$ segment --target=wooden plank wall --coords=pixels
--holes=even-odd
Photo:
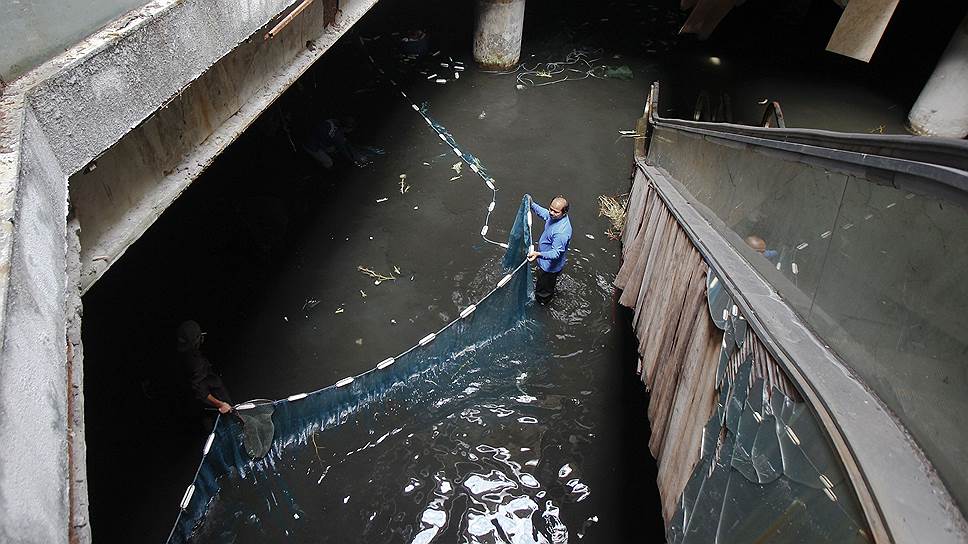
[[[683,490],[699,460],[703,429],[714,411],[718,397],[716,377],[724,336],[711,319],[706,297],[708,265],[642,171],[637,170],[627,210],[626,226],[623,235],[623,262],[614,283],[622,292],[618,302],[634,310],[633,326],[638,339],[639,367],[641,378],[650,392],[648,414],[652,428],[650,450],[658,463],[658,484],[666,522],[675,514]],[[733,352],[726,370],[731,382],[741,363],[752,353],[753,365],[751,382],[763,377],[770,391],[774,386],[798,401],[798,394],[750,327],[742,347]]]

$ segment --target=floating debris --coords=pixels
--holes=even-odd
[[[450,168],[453,170],[458,174],[461,174],[462,166],[462,162],[458,161]]]
[[[362,290],[360,290],[360,291],[362,298],[366,298],[367,296],[367,294]]]
[[[334,313],[337,314],[339,314],[344,312],[344,308],[337,308]]]
[[[304,311],[308,309],[312,309],[320,303],[320,301],[316,299],[311,298],[306,300],[302,307],[303,312]]]
[[[760,100],[757,103],[760,105],[766,105],[769,101],[768,97]]]
[[[486,114],[485,110],[482,109],[482,110],[478,118],[482,120],[486,118]]]
[[[397,275],[401,274],[401,270],[396,266],[393,266],[394,271]]]
[[[623,231],[626,219],[626,211],[625,204],[627,199],[627,195],[622,195],[618,197],[614,197],[606,195],[599,195],[600,206],[599,211],[599,217],[607,217],[611,224],[610,228],[604,232],[609,239],[616,240],[620,239]]]
[[[358,266],[358,270],[363,274],[378,280],[385,281],[391,281],[396,279],[396,277],[389,275],[384,275],[376,272],[368,268],[361,265],[362,266]],[[366,297],[365,293],[363,296]]]
[[[376,202],[377,203],[381,203],[386,201],[389,199],[386,197],[382,197],[384,198],[377,199]]]
[[[633,73],[629,66],[625,65],[620,65],[622,66],[609,67],[605,69],[605,77],[612,79],[627,80],[632,80],[634,77]]]
[[[453,177],[448,180],[452,182],[462,178],[462,175],[458,175]]]
[[[593,235],[588,233],[585,234],[586,238],[591,239],[595,239]]]

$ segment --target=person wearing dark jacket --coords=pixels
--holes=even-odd
[[[200,346],[203,340],[204,336],[198,323],[190,320],[180,324],[177,331],[177,348],[186,374],[189,378],[194,395],[201,403],[218,409],[221,414],[228,414],[232,409],[230,396],[221,378],[214,370],[210,362],[200,351]]]
[[[320,163],[325,169],[331,169],[334,165],[334,159],[338,158],[359,166],[364,166],[367,162],[366,156],[357,151],[345,135],[353,130],[355,123],[350,117],[342,119],[327,119],[311,128],[303,145],[304,150]]]

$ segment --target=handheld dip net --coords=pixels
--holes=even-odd
[[[363,433],[364,448],[383,441],[399,429],[369,439],[361,429],[379,427],[380,421],[371,421],[373,409],[421,412],[421,384],[436,379],[450,387],[461,387],[450,377],[488,368],[494,359],[520,349],[521,339],[511,338],[524,322],[526,306],[532,297],[532,279],[526,256],[532,243],[529,199],[523,198],[508,238],[503,264],[505,275],[496,279],[496,286],[476,303],[463,309],[458,317],[402,353],[379,362],[373,369],[313,392],[295,394],[280,400],[252,401],[236,406],[236,415],[219,417],[203,448],[202,458],[193,480],[184,495],[168,543],[238,541],[239,526],[257,525],[256,536],[270,539],[291,537],[312,521],[306,518],[326,515],[322,497],[328,498],[324,478],[329,469],[321,459],[319,441],[347,441],[346,433]],[[332,527],[330,537],[339,532],[339,527]]]

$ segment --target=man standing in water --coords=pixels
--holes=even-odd
[[[204,336],[198,323],[190,320],[180,324],[177,331],[177,349],[181,357],[185,371],[188,374],[195,397],[204,404],[217,408],[220,413],[225,414],[229,413],[232,409],[230,397],[219,375],[215,372],[207,358],[201,354],[200,349]]]
[[[535,298],[541,304],[547,304],[554,296],[557,279],[566,262],[566,255],[572,235],[572,229],[568,215],[569,203],[563,196],[559,195],[553,199],[547,210],[534,202],[532,198],[528,195],[532,211],[545,220],[544,229],[538,241],[536,250],[529,251],[528,260],[532,262],[537,261],[537,275],[535,291]]]

